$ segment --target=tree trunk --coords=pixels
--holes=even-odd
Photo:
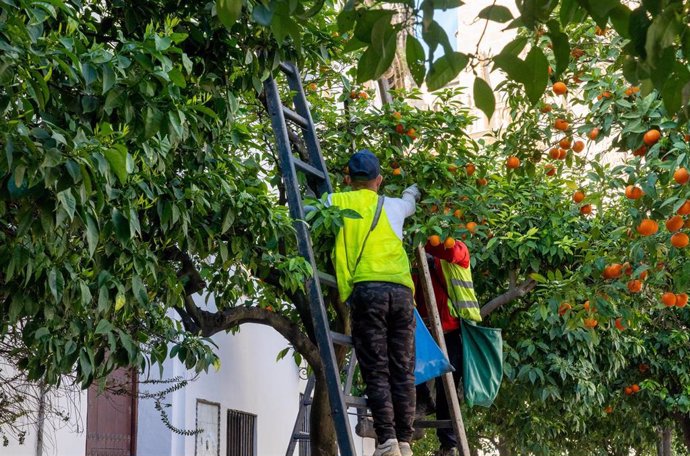
[[[676,416],[676,418],[680,425],[682,430],[682,434],[683,442],[690,453],[690,414],[680,414]]]
[[[317,377],[314,389],[313,401],[311,406],[310,423],[310,432],[311,456],[333,456],[338,454],[336,435],[331,412],[325,378],[321,377]]]
[[[660,440],[657,446],[657,451],[659,456],[671,456],[672,454],[671,450],[672,444],[672,428],[668,425],[663,428],[659,434]]]

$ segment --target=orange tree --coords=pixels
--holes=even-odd
[[[296,59],[310,76],[321,69],[333,78],[357,58],[356,81],[378,77],[387,67],[397,46],[395,35],[418,23],[431,50],[444,50],[444,56],[425,55],[417,39],[408,39],[405,51],[414,79],[436,89],[452,79],[473,57],[450,52],[446,34],[433,19],[434,11],[459,5],[454,1],[403,2],[400,16],[384,11],[394,2],[348,3],[341,9],[323,1],[289,2],[224,1],[201,3],[142,1],[132,4],[60,1],[36,4],[21,0],[0,3],[1,137],[5,160],[0,161],[0,284],[2,353],[25,378],[58,385],[68,373],[85,386],[121,365],[147,368],[175,356],[189,368],[205,369],[217,361],[207,337],[249,321],[268,324],[283,334],[319,375],[320,370],[301,286],[312,272],[293,252],[291,222],[287,217],[260,92],[262,82],[281,59]],[[679,110],[673,103],[687,78],[680,65],[664,68],[671,52],[683,63],[688,44],[684,2],[648,2],[633,12],[618,2],[551,2],[531,0],[519,3],[520,15],[513,24],[531,32],[493,59],[535,104],[546,86],[549,60],[556,75],[571,75],[568,40],[560,29],[589,15],[604,29],[609,18],[622,35],[633,40],[619,59],[627,78],[647,81],[632,102],[599,93],[600,86],[617,95],[620,79],[592,77],[586,84],[584,103],[593,105],[592,115],[580,121],[556,107],[543,124],[526,122],[535,111],[515,97],[517,116],[526,116],[493,148],[471,142],[461,131],[467,124],[466,113],[448,98],[440,111],[418,111],[398,101],[380,113],[366,112],[359,88],[349,115],[337,114],[314,93],[336,178],[346,160],[347,144],[394,144],[377,150],[389,165],[386,192],[395,192],[415,180],[427,191],[422,208],[407,233],[416,242],[433,233],[467,240],[474,253],[480,293],[496,309],[542,283],[545,291],[564,279],[576,284],[529,308],[540,318],[557,311],[560,299],[574,300],[608,263],[627,257],[639,277],[663,235],[629,242],[621,231],[598,229],[595,221],[615,212],[595,203],[594,217],[580,217],[563,197],[567,182],[547,180],[541,168],[530,165],[521,144],[545,144],[557,112],[581,131],[597,126],[604,137],[620,129],[622,142],[631,148],[649,126],[658,127],[664,136],[617,181],[593,165],[590,196],[606,201],[604,181],[620,192],[623,184],[636,179],[647,196],[622,206],[629,210],[619,226],[631,226],[648,210],[657,219],[681,208],[688,191],[671,185],[671,157],[682,162],[681,129],[649,90],[659,88],[669,114]],[[681,376],[671,358],[650,367],[643,392],[662,402],[667,413],[687,416]],[[655,287],[684,285],[682,255],[670,248],[664,271],[650,272],[643,294],[651,308]],[[663,312],[634,312],[598,302],[599,322],[621,315],[634,325],[650,317],[660,328],[675,322]],[[326,454],[335,452],[327,418],[320,414],[314,448]],[[592,225],[600,231],[604,246],[620,244],[620,251],[602,249],[588,258],[585,238]],[[493,111],[493,95],[481,81],[473,88],[478,104],[487,112]],[[213,313],[190,298],[195,292],[214,293],[219,309]],[[509,12],[494,5],[479,16],[503,22],[514,20]],[[658,352],[679,355],[680,335],[654,346]],[[620,281],[596,285],[610,297],[623,295]],[[337,323],[347,330],[346,311],[335,302]],[[551,235],[545,227],[554,213],[563,219]],[[531,349],[510,341],[518,354],[514,368]],[[577,314],[568,327],[579,332],[583,319]],[[535,382],[539,371],[525,370],[522,378]],[[517,127],[535,136],[527,143],[520,139]],[[532,190],[545,199],[536,206],[530,196]],[[624,114],[640,121],[621,125]],[[169,309],[177,313],[183,325],[170,318]],[[592,340],[597,329],[582,333]],[[549,38],[554,55],[543,46]],[[343,216],[334,212],[330,224]]]

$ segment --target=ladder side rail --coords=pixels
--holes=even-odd
[[[315,276],[307,280],[311,315],[317,344],[322,362],[332,414],[341,456],[356,456],[346,407],[344,401],[336,358],[331,338],[327,315],[318,278]],[[299,253],[308,260],[315,275],[317,270],[311,244],[309,231],[304,220],[304,215],[298,182],[290,148],[287,129],[277,86],[274,78],[270,77],[264,83],[268,107],[279,153],[290,214],[294,221],[298,244]]]
[[[421,284],[430,321],[431,331],[443,353],[447,355],[447,349],[438,310],[435,304],[436,303],[425,251],[423,245],[420,244],[417,248],[416,255],[419,266],[421,279]],[[451,419],[453,429],[458,439],[458,449],[462,456],[470,456],[470,452],[458,399],[456,387],[452,372],[442,375],[442,380],[449,407],[449,412]]]
[[[326,177],[324,182],[317,183],[317,196],[320,197],[325,193],[332,193],[333,189],[323,157],[313,121],[303,88],[301,79],[297,70],[294,64],[289,62],[285,64],[290,68],[291,74],[286,72],[288,83],[290,88],[295,94],[293,98],[296,112],[307,121],[308,127],[303,130],[303,134],[311,165],[323,171]]]
[[[286,456],[293,456],[294,452],[299,441],[295,436],[300,433],[302,425],[306,417],[306,412],[307,408],[306,403],[311,400],[315,379],[312,374],[309,378],[303,394],[303,398],[300,402],[300,406],[288,447],[286,452]]]

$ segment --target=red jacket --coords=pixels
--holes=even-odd
[[[441,322],[444,333],[459,329],[460,325],[460,321],[451,315],[448,305],[448,300],[446,280],[442,270],[440,260],[445,260],[451,263],[456,264],[464,268],[469,267],[470,261],[470,255],[467,247],[462,241],[456,241],[454,248],[450,249],[446,249],[442,244],[433,248],[428,242],[425,247],[426,252],[434,257],[433,267],[429,265],[431,279]],[[419,278],[416,273],[413,277],[415,284],[415,300],[417,304],[417,308],[422,318],[427,318],[427,311],[423,294],[420,284]]]

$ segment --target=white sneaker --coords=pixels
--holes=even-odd
[[[381,444],[379,444],[373,454],[373,456],[402,456],[397,439],[389,439]]]
[[[401,456],[413,456],[413,453],[409,442],[400,442],[399,445]]]

